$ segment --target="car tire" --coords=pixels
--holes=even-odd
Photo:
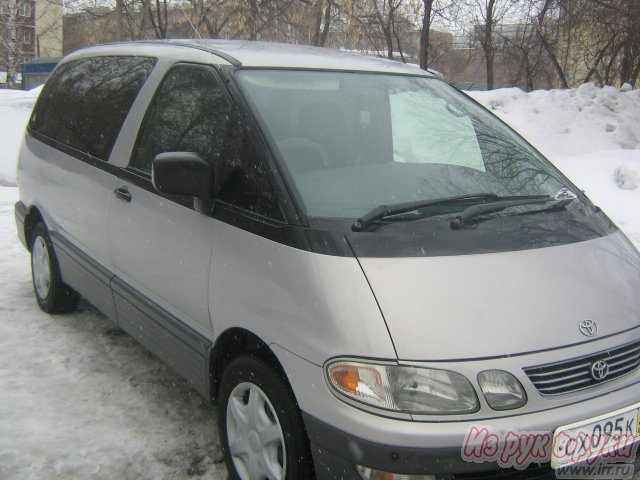
[[[34,291],[38,304],[42,310],[50,314],[61,313],[68,313],[76,310],[81,296],[74,290],[63,282],[58,262],[46,226],[39,221],[32,230],[30,247],[31,253],[31,266]]]
[[[261,480],[265,478],[277,480],[314,479],[312,459],[308,440],[299,408],[285,376],[272,366],[255,357],[241,356],[232,361],[224,371],[219,391],[218,418],[221,445],[225,461],[232,480]]]

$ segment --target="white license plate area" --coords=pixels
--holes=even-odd
[[[612,452],[624,451],[638,439],[638,430],[639,404],[634,406],[591,419],[560,427],[554,433],[553,446],[551,463],[552,467],[556,468],[592,460],[604,456],[611,456]]]

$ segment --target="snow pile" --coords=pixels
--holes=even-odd
[[[633,190],[637,189],[640,184],[640,172],[632,167],[627,165],[622,166],[617,168],[614,173],[615,181],[619,188],[626,190]]]
[[[11,186],[15,185],[15,178],[16,164],[20,143],[33,106],[40,92],[41,86],[30,91],[8,90],[0,89],[0,132],[2,132],[0,154],[0,186]]]
[[[630,150],[640,148],[640,90],[619,89],[612,87],[599,88],[588,82],[576,89],[546,91],[542,90],[526,93],[516,88],[495,90],[488,92],[469,92],[469,94],[500,116],[508,120],[511,126],[525,135],[531,142],[545,153],[551,153],[567,155],[579,155],[621,149]]]
[[[511,125],[561,169],[580,188],[611,217],[618,226],[640,247],[640,141],[640,90],[633,90],[627,85],[619,89],[612,87],[598,88],[591,84],[585,84],[576,89],[526,92],[516,88],[496,90],[488,92],[467,92],[473,97]]]

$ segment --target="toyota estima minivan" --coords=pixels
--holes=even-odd
[[[640,404],[640,255],[603,212],[532,147],[496,117],[433,74],[393,62],[322,49],[230,41],[171,41],[105,45],[78,51],[61,61],[39,96],[21,148],[18,171],[20,199],[15,208],[19,237],[31,252],[35,297],[44,312],[71,312],[82,296],[179,373],[216,408],[224,457],[233,479],[431,479],[552,476],[554,468],[575,467],[635,445]],[[519,445],[517,462],[509,456],[509,434],[536,435],[536,448]]]

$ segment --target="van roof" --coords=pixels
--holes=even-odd
[[[361,54],[349,51],[307,46],[256,41],[236,40],[201,39],[171,39],[128,42],[92,47],[83,50],[83,55],[91,55],[91,50],[98,49],[104,53],[106,47],[118,47],[119,52],[124,47],[144,44],[151,46],[158,47],[160,56],[162,48],[181,47],[187,47],[206,51],[223,59],[230,64],[237,66],[260,67],[324,69],[400,73],[433,76],[433,72],[427,72],[414,65],[410,65],[395,61]]]

